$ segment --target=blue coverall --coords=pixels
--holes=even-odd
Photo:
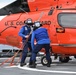
[[[31,45],[31,36],[30,36],[28,41],[24,47],[22,53],[21,63],[24,63],[27,56],[28,51],[28,47],[31,51],[32,50]],[[22,37],[22,41],[24,45],[26,38],[25,37],[27,34],[28,36],[31,30],[31,28],[26,25],[22,27],[19,32],[18,35]],[[30,60],[31,62],[31,59]]]
[[[32,50],[32,57],[31,55],[32,61],[35,61],[36,60],[36,56],[39,51],[43,48],[45,48],[46,54],[46,58],[49,62],[50,60],[50,50],[49,52],[50,46],[50,41],[47,31],[47,29],[41,27],[32,32],[31,42]],[[34,39],[36,39],[37,43],[34,47]]]

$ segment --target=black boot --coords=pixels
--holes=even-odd
[[[29,65],[32,65],[33,64],[32,60],[30,63],[29,61]]]
[[[50,59],[47,64],[47,68],[48,67],[52,66],[50,64]]]
[[[20,63],[20,66],[22,67],[27,64],[25,63]]]
[[[70,58],[69,56],[69,60],[73,60]]]
[[[31,68],[36,68],[36,64],[34,60],[31,65],[28,66]]]

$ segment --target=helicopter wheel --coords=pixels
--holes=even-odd
[[[69,62],[69,57],[59,57],[59,61],[63,63],[65,63]]]
[[[46,59],[46,56],[43,56],[41,59],[41,64],[44,66],[46,66],[48,62]],[[52,59],[50,57],[50,65],[52,63]]]

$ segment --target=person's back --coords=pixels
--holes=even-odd
[[[45,44],[50,43],[50,40],[48,35],[47,30],[46,28],[41,27],[39,28],[34,31],[35,35],[35,38],[39,45],[40,44]]]
[[[37,28],[34,32],[33,30],[32,35],[31,41],[32,49],[34,48],[34,38],[36,40],[37,44],[50,44],[50,40],[48,35],[47,30],[46,28],[40,27],[41,28]]]

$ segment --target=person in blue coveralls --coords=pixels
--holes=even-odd
[[[29,36],[30,33],[31,32],[31,27],[33,24],[32,20],[30,18],[24,21],[25,25],[21,27],[21,29],[20,29],[19,33],[17,34],[22,37],[23,46],[24,46],[23,51],[22,52],[21,62],[20,62],[20,65],[21,67],[27,64],[25,63],[25,60],[27,56],[27,53],[28,53],[28,47],[30,49],[30,51],[33,49],[31,48],[31,35]],[[31,64],[31,58],[29,62],[29,65]],[[25,42],[26,39],[28,39],[28,42]],[[25,44],[25,43],[27,43]],[[29,39],[28,38],[29,38]]]
[[[50,67],[50,50],[49,52],[50,48],[50,41],[47,30],[46,28],[40,27],[43,25],[39,23],[41,22],[37,21],[34,23],[34,25],[31,39],[32,53],[31,60],[32,58],[32,65],[29,65],[30,68],[36,68],[36,62],[35,64],[36,60],[36,56],[39,51],[43,48],[45,48],[46,54],[46,58],[48,62],[47,65],[47,67]],[[34,44],[34,40],[36,40],[37,44],[35,46]]]

